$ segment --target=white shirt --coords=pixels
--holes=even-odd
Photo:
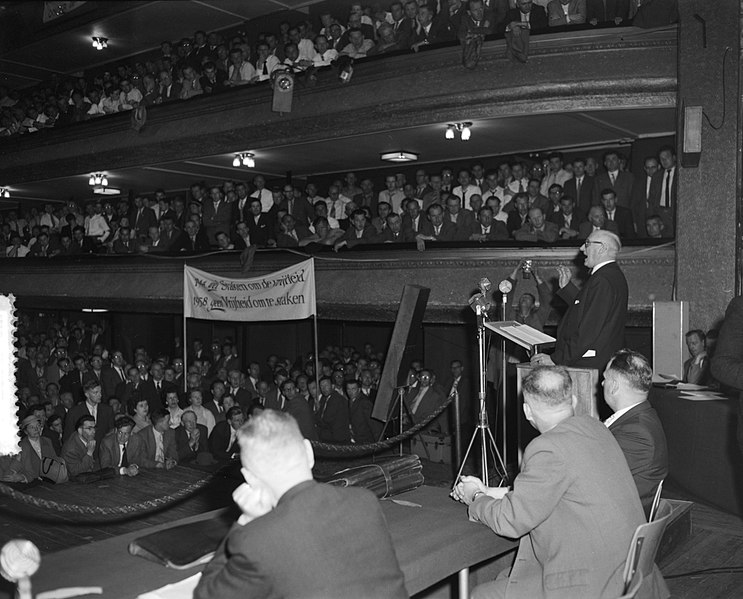
[[[93,216],[87,217],[85,223],[86,235],[88,236],[97,238],[101,240],[110,232],[110,228],[105,218],[102,214],[94,214]]]
[[[591,271],[591,275],[595,274],[596,272],[604,266],[610,263],[615,262],[615,260],[608,260],[603,262],[602,262],[593,267]]]
[[[97,404],[93,405],[86,401],[86,406],[91,416],[95,419],[96,423],[97,423]]]
[[[641,401],[619,410],[606,419],[604,423],[608,429],[616,420],[617,420],[623,415],[637,405],[643,402]]]
[[[390,192],[389,190],[385,189],[378,194],[378,203],[383,201],[391,204],[392,208],[392,211],[398,214],[401,212],[401,205],[404,198],[404,194],[401,190],[397,190]]]
[[[238,73],[235,75],[235,66],[231,63],[228,70],[228,80],[234,85],[241,85],[249,83],[255,77],[256,71],[252,64],[244,60],[239,67]],[[234,75],[235,79],[232,79]]]
[[[155,441],[156,446],[155,455],[155,462],[164,463],[165,460],[164,451],[163,434],[157,430],[153,426],[153,433]]]
[[[330,66],[333,61],[337,59],[339,53],[334,49],[329,47],[325,52],[321,54],[316,52],[312,60],[315,67]]]

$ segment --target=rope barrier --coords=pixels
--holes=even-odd
[[[105,517],[107,521],[113,520],[121,520],[158,510],[188,498],[207,486],[214,478],[229,466],[228,465],[170,494],[153,499],[130,504],[109,507],[68,504],[36,497],[20,492],[5,484],[0,482],[0,494],[19,502],[39,509],[59,513],[86,516],[86,522],[90,521],[90,517]]]
[[[107,521],[127,519],[161,509],[192,496],[205,487],[219,474],[230,465],[222,467],[215,472],[169,494],[164,496],[131,504],[107,507],[78,505],[62,503],[29,495],[0,482],[0,494],[23,504],[51,512],[84,516],[86,522],[90,522],[90,518],[105,517]],[[343,445],[325,443],[317,441],[311,441],[313,447],[319,455],[330,456],[338,455],[355,456],[368,455],[396,445],[410,438],[430,425],[453,401],[454,395],[450,395],[438,408],[422,421],[401,434],[376,443]]]
[[[355,456],[372,454],[380,450],[387,449],[404,441],[410,438],[431,424],[433,420],[439,416],[453,401],[454,395],[450,395],[439,407],[426,418],[406,431],[393,437],[387,439],[376,443],[341,445],[337,444],[332,444],[316,441],[311,442],[313,447],[319,455],[327,456],[340,455]]]

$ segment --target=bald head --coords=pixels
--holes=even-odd
[[[558,366],[537,366],[524,377],[522,386],[524,397],[523,411],[528,421],[541,433],[551,430],[561,422],[574,415],[574,402],[572,381],[568,372],[565,368]]]

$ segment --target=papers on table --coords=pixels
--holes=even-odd
[[[556,339],[539,331],[527,325],[514,321],[498,321],[485,323],[485,327],[528,350],[532,350],[535,346],[539,346],[554,343]]]
[[[194,591],[201,577],[201,572],[194,575],[179,582],[170,584],[155,590],[139,595],[137,599],[192,599]]]
[[[718,392],[711,390],[703,390],[701,391],[681,391],[680,396],[681,399],[696,401],[728,400],[728,397]]]

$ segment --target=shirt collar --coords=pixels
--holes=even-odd
[[[616,261],[612,259],[613,260],[608,260],[600,263],[593,267],[591,274],[594,274],[600,269],[606,265]]]
[[[623,415],[636,406],[644,402],[644,400],[636,403],[617,411],[608,418],[606,420],[604,423],[608,428],[615,422]]]

